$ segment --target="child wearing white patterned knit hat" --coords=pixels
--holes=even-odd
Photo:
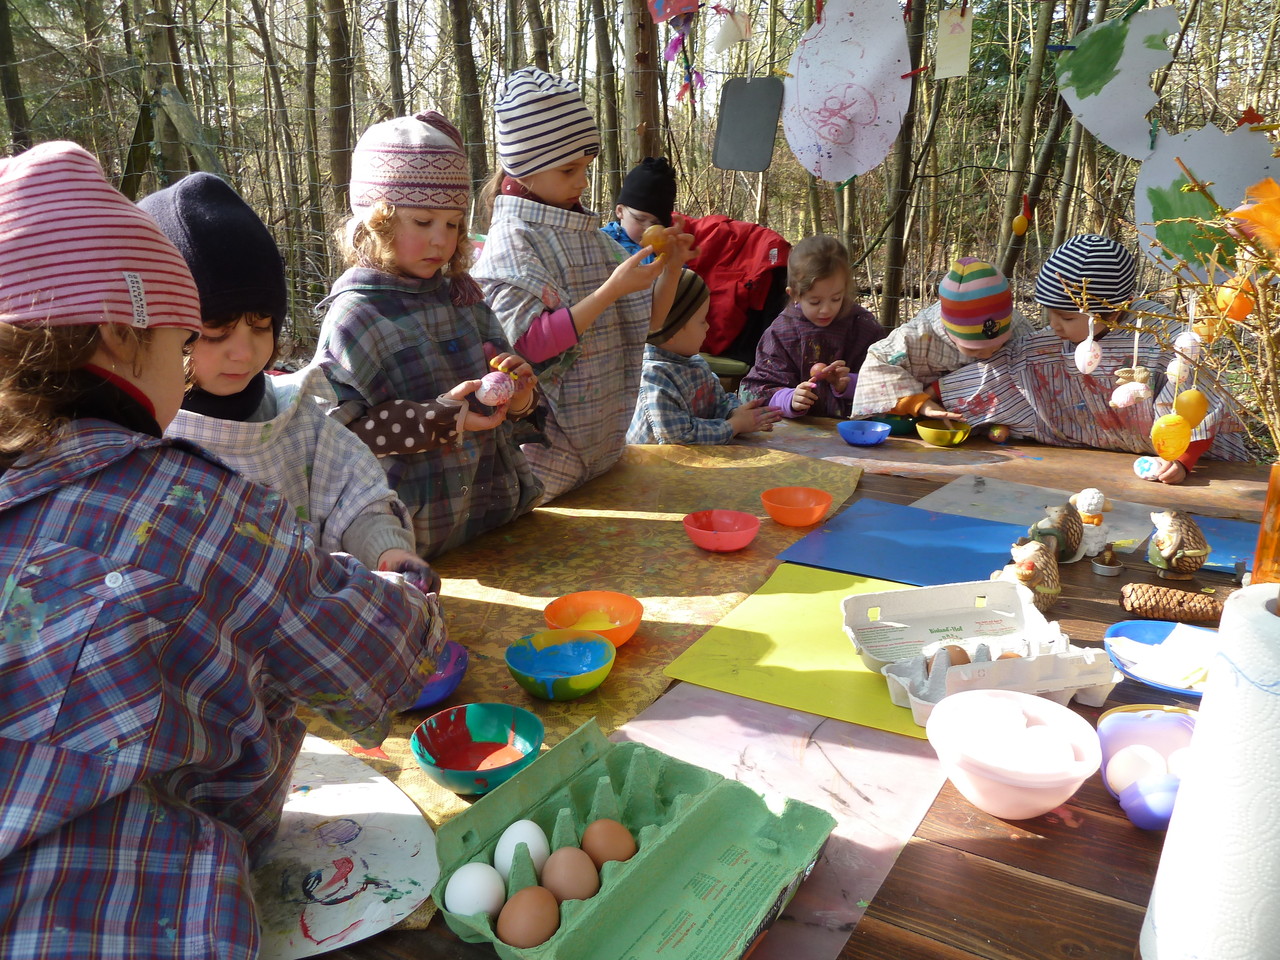
[[[349,266],[321,306],[327,308],[315,357],[338,397],[334,416],[364,440],[378,457],[391,485],[412,514],[418,553],[428,560],[530,510],[542,491],[519,446],[518,433],[535,436],[539,397],[536,374],[512,348],[468,271],[472,249],[467,233],[470,181],[461,135],[443,116],[433,111],[374,124],[361,136],[353,154],[350,194],[353,214],[339,234]],[[473,396],[485,375],[499,376],[514,389],[509,399],[487,407]],[[445,416],[444,403],[453,403],[453,412]]]
[[[96,159],[74,143],[51,141],[0,162],[0,585],[5,786],[0,792],[0,922],[6,958],[253,957],[262,940],[250,872],[272,847],[306,730],[296,707],[320,711],[367,748],[381,743],[396,712],[410,707],[422,685],[421,667],[444,632],[438,598],[406,587],[399,575],[373,573],[349,556],[326,553],[278,493],[241,476],[198,446],[161,437],[184,396],[184,345],[202,331],[197,286],[183,257],[152,219],[108,183]]]
[[[692,236],[675,227],[665,227],[661,252],[648,245],[630,256],[600,229],[600,216],[581,207],[588,171],[600,148],[598,129],[574,83],[530,67],[516,71],[502,84],[495,105],[499,169],[485,191],[492,201],[492,217],[485,246],[473,272],[516,350],[531,361],[539,374],[547,405],[547,446],[526,445],[525,453],[544,485],[549,500],[608,470],[620,457],[638,392],[645,338],[663,327],[683,264],[694,256]],[[664,253],[651,263],[642,262],[654,252]]]

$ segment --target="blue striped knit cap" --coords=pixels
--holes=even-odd
[[[381,200],[399,207],[467,212],[469,206],[470,179],[462,137],[455,127],[438,112],[431,111],[411,116],[400,117],[372,125],[361,136],[353,152],[350,197],[352,211],[357,214]]]
[[[1086,234],[1070,238],[1055,250],[1044,263],[1037,276],[1035,287],[1035,300],[1044,307],[1071,312],[1107,312],[1120,309],[1132,298],[1136,285],[1136,262],[1134,256],[1115,240],[1098,235]]]
[[[514,178],[528,176],[583,157],[592,157],[600,152],[600,140],[597,126],[581,97],[577,85],[533,67],[526,67],[510,75],[500,89],[495,106],[497,155],[505,173]]]

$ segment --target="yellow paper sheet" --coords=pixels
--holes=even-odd
[[[848,595],[910,588],[900,584],[783,562],[757,592],[743,601],[667,667],[666,676],[777,705],[916,737],[924,737],[924,729],[915,724],[910,709],[892,705],[883,675],[866,669],[843,630],[842,599]]]

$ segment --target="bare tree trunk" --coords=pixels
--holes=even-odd
[[[262,45],[266,69],[264,80],[264,101],[270,105],[269,113],[284,144],[284,156],[279,175],[284,181],[287,192],[287,205],[296,211],[302,206],[298,190],[298,178],[294,169],[297,153],[289,121],[287,106],[282,87],[274,46],[263,8],[260,0],[251,0],[259,40]],[[346,179],[342,183],[340,210],[345,205]]]
[[[14,153],[19,153],[28,149],[33,145],[32,133],[18,72],[9,15],[9,0],[0,0],[0,90],[5,98],[7,118],[9,122]]]
[[[526,0],[526,9],[528,20],[532,60],[533,64],[545,72],[551,72],[549,48],[549,32],[546,25],[540,0]]]
[[[229,161],[240,156],[241,126],[239,113],[238,90],[236,80],[235,34],[233,27],[233,13],[231,0],[224,0],[223,9],[223,55],[225,63],[225,87],[227,98],[227,120],[228,128],[226,132]]]
[[[318,302],[327,292],[330,269],[326,226],[321,194],[323,179],[319,161],[320,156],[316,86],[319,56],[319,20],[316,0],[306,0],[306,27],[303,82],[304,110],[304,147],[307,182],[308,229],[304,251],[305,261],[300,272],[311,303]],[[290,310],[297,347],[314,346],[314,324],[301,322],[301,310]]]
[[[530,64],[525,50],[522,19],[521,15],[522,9],[520,0],[505,0],[504,7],[505,69],[508,74]]]
[[[1003,215],[1000,224],[998,247],[1003,251],[1002,260],[1007,258],[1012,220],[1019,212],[1032,158],[1032,146],[1035,135],[1035,118],[1040,99],[1041,84],[1047,55],[1047,46],[1054,15],[1054,4],[1041,3],[1036,6],[1036,18],[1029,65],[1024,78],[1024,88],[1015,150],[1010,162],[1010,175],[1006,185]]]
[[[153,152],[156,176],[161,187],[167,186],[187,171],[186,157],[175,126],[160,104],[160,90],[164,85],[173,83],[172,59],[165,29],[172,19],[163,11],[153,8],[138,20],[142,25],[142,44],[144,53],[146,102],[141,109],[152,110],[151,127],[152,137],[156,148]]]
[[[461,108],[457,121],[465,143],[472,183],[472,196],[476,196],[488,178],[484,110],[472,42],[472,18],[468,0],[448,0],[450,27],[453,37],[453,62],[457,77]],[[487,212],[482,212],[477,205],[472,224],[473,228],[482,231],[487,228]]]
[[[884,279],[884,292],[880,317],[882,324],[891,329],[897,326],[904,283],[906,228],[912,188],[912,154],[914,135],[917,75],[911,78],[911,88],[902,120],[901,130],[895,147],[891,190],[893,198],[892,221],[886,246],[886,259]],[[919,64],[923,49],[927,3],[923,0],[917,0],[911,6],[911,17],[908,27],[908,45],[912,69]]]
[[[646,156],[660,155],[663,139],[659,116],[659,78],[657,30],[644,0],[624,0],[623,19],[624,57],[626,68],[624,90],[627,129],[626,133],[627,155],[624,165],[629,167]]]
[[[402,44],[399,21],[399,0],[387,0],[385,10],[385,21],[389,77],[393,115],[397,117],[405,115],[406,111],[402,55]]]
[[[354,64],[351,52],[350,22],[345,0],[325,0],[326,28],[329,46],[330,104],[329,154],[330,184],[334,199],[339,209],[347,208],[351,166],[353,89]],[[254,0],[255,7],[260,0]]]
[[[609,20],[606,16],[603,0],[591,0],[591,10],[595,28],[597,65],[603,110],[602,137],[605,182],[604,189],[606,198],[616,198],[620,192],[623,175],[620,139],[617,79]]]

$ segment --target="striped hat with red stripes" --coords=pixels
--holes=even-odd
[[[1009,285],[1002,273],[989,263],[970,257],[957,259],[939,285],[940,310],[945,330],[958,345],[971,347],[1002,344],[1010,338],[1013,306]]]
[[[54,140],[0,162],[0,323],[54,326],[115,323],[142,328],[179,327],[199,333],[202,329],[198,293],[186,262],[150,216],[134,205],[107,182],[97,160],[75,143]]]

